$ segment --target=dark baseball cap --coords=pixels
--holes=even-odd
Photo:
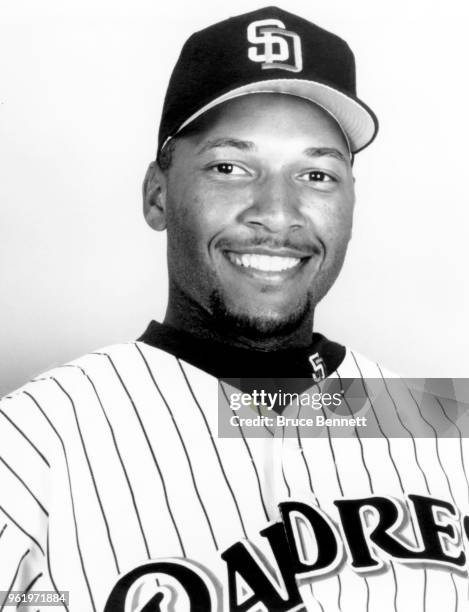
[[[357,153],[371,143],[378,131],[378,122],[374,112],[356,96],[356,77],[354,56],[346,42],[339,37],[302,18],[276,7],[268,7],[230,18],[194,33],[185,43],[171,76],[164,103],[158,139],[158,154],[171,138],[207,111],[222,103],[239,96],[257,93],[276,93],[292,95],[309,100],[327,111],[337,122],[345,135],[352,153]]]

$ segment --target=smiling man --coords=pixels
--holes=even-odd
[[[175,138],[170,165],[163,170],[156,164],[152,165],[147,178],[145,204],[146,219],[153,228],[168,230],[168,259],[170,279],[170,296],[165,322],[175,327],[218,342],[261,349],[275,349],[310,345],[314,307],[333,284],[341,268],[351,232],[354,196],[350,151],[340,126],[326,111],[302,98],[274,93],[257,93],[237,97],[214,108]]]
[[[273,6],[226,20],[194,34],[184,46],[169,83],[160,126],[157,159],[149,167],[144,184],[144,213],[151,228],[167,232],[169,299],[164,323],[152,321],[139,341],[104,348],[40,376],[1,402],[0,416],[0,607],[33,603],[39,611],[52,604],[71,611],[137,612],[450,611],[467,609],[467,482],[462,434],[449,416],[455,405],[424,401],[404,385],[392,386],[378,365],[313,330],[315,307],[333,285],[341,269],[351,235],[355,199],[352,160],[376,136],[377,122],[371,110],[356,97],[354,56],[343,40],[307,21]],[[442,425],[459,433],[460,453],[437,437]],[[346,378],[358,379],[360,390],[346,383]]]
[[[218,24],[192,36],[186,43],[174,71],[167,92],[160,131],[158,162],[150,166],[145,185],[145,215],[152,228],[168,230],[168,259],[170,293],[165,322],[175,328],[232,346],[269,350],[310,345],[314,307],[327,292],[341,269],[351,231],[354,197],[352,169],[353,153],[365,147],[376,135],[377,122],[373,113],[356,97],[354,58],[344,41],[309,22],[272,7]]]

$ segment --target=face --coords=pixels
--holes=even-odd
[[[259,94],[238,97],[206,115],[197,130],[177,140],[172,163],[167,173],[159,173],[159,228],[166,227],[168,234],[168,260],[170,284],[188,303],[195,304],[208,315],[251,335],[272,335],[294,329],[312,315],[315,306],[333,284],[341,268],[351,234],[354,199],[353,180],[347,145],[337,124],[320,108],[302,99],[280,94]]]

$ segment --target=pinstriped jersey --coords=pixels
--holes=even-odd
[[[88,355],[37,378],[0,402],[0,589],[6,602],[7,592],[69,591],[69,602],[62,607],[74,611],[262,611],[455,611],[468,609],[468,586],[465,554],[469,489],[466,468],[468,450],[465,437],[453,438],[413,436],[411,411],[431,432],[431,424],[404,393],[398,397],[388,388],[381,406],[373,407],[379,433],[373,437],[361,437],[359,427],[349,439],[325,435],[318,437],[273,435],[265,438],[246,435],[219,436],[219,383],[215,377],[159,348],[138,342],[113,346]],[[380,379],[386,385],[382,368],[349,349],[332,378]],[[403,436],[390,437],[380,422],[384,412],[394,415]]]

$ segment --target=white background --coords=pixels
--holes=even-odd
[[[265,3],[251,2],[123,0],[0,1],[0,393],[10,391],[33,375],[100,346],[136,338],[151,318],[163,318],[167,288],[164,236],[148,229],[141,214],[141,182],[148,162],[154,157],[158,122],[167,81],[182,44],[191,32],[228,16],[261,7]],[[357,202],[354,234],[346,265],[336,285],[317,311],[316,329],[407,376],[468,376],[469,298],[468,262],[469,200],[468,111],[469,6],[466,0],[377,2],[373,0],[290,0],[279,5],[336,32],[349,42],[357,58],[359,95],[377,112],[382,126],[378,140],[356,160]]]

